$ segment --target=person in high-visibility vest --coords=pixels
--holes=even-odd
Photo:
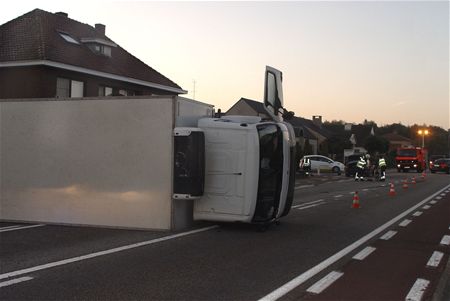
[[[364,180],[364,170],[366,166],[367,162],[366,164],[365,156],[361,156],[359,160],[356,165],[357,169],[355,176],[355,181],[362,180]]]
[[[302,160],[301,165],[300,163],[302,170],[306,173],[304,174],[308,176],[311,170],[311,162],[309,158],[308,157],[304,157]]]
[[[380,155],[380,157],[378,161],[378,166],[380,174],[380,179],[381,181],[385,181],[386,177],[385,171],[386,169],[386,162],[383,155]]]

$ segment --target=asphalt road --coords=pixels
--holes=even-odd
[[[401,174],[391,172],[388,181],[394,182],[396,195],[390,196],[388,183],[374,182],[355,182],[344,176],[318,176],[297,179],[295,199],[291,213],[277,226],[272,226],[265,232],[258,232],[254,226],[238,224],[199,224],[195,227],[199,232],[189,233],[183,232],[177,237],[172,233],[42,225],[29,228],[5,228],[18,225],[11,223],[0,223],[0,300],[7,300],[192,300],[258,300],[262,298],[270,300],[339,300],[355,299],[391,300],[404,299],[417,279],[422,277],[430,282],[424,292],[425,299],[433,295],[450,253],[449,246],[440,244],[442,237],[450,234],[450,194],[439,196],[448,186],[450,176],[443,174],[427,175],[425,180],[417,178],[417,185],[410,184],[408,189],[403,189],[400,181],[418,174]],[[319,293],[307,291],[331,272],[341,273],[338,280]],[[442,253],[442,260],[436,268],[424,267],[435,250]],[[376,249],[362,261],[351,258],[368,246]],[[360,209],[351,208],[355,191],[359,191]],[[397,231],[392,238],[385,240],[379,238],[389,231]],[[397,225],[407,218],[412,222],[405,227]],[[417,211],[422,211],[421,216],[412,216]],[[431,206],[427,209],[419,209],[427,204]]]

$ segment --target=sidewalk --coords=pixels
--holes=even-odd
[[[432,301],[450,301],[450,257],[448,261],[448,262],[436,289],[435,293],[433,294]]]

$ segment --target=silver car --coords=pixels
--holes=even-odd
[[[310,160],[311,168],[311,172],[315,172],[315,171],[319,170],[322,172],[330,172],[335,173],[339,175],[341,174],[341,172],[345,170],[345,167],[343,163],[336,161],[333,160],[325,156],[319,155],[307,155],[302,158],[300,162],[300,167],[304,166],[303,165],[303,161],[306,157]]]

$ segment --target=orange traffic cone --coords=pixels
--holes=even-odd
[[[425,178],[425,172],[422,172],[422,173],[421,177],[423,181]]]
[[[352,208],[360,208],[359,199],[358,193],[359,192],[355,191],[353,199]]]
[[[416,183],[416,181],[415,176],[413,176],[411,184],[412,183],[414,186]]]
[[[394,184],[392,183],[390,183],[390,187],[389,194],[391,196],[395,196],[396,194],[394,187]]]
[[[403,184],[402,188],[404,189],[408,189],[408,183],[406,178],[403,182]]]

